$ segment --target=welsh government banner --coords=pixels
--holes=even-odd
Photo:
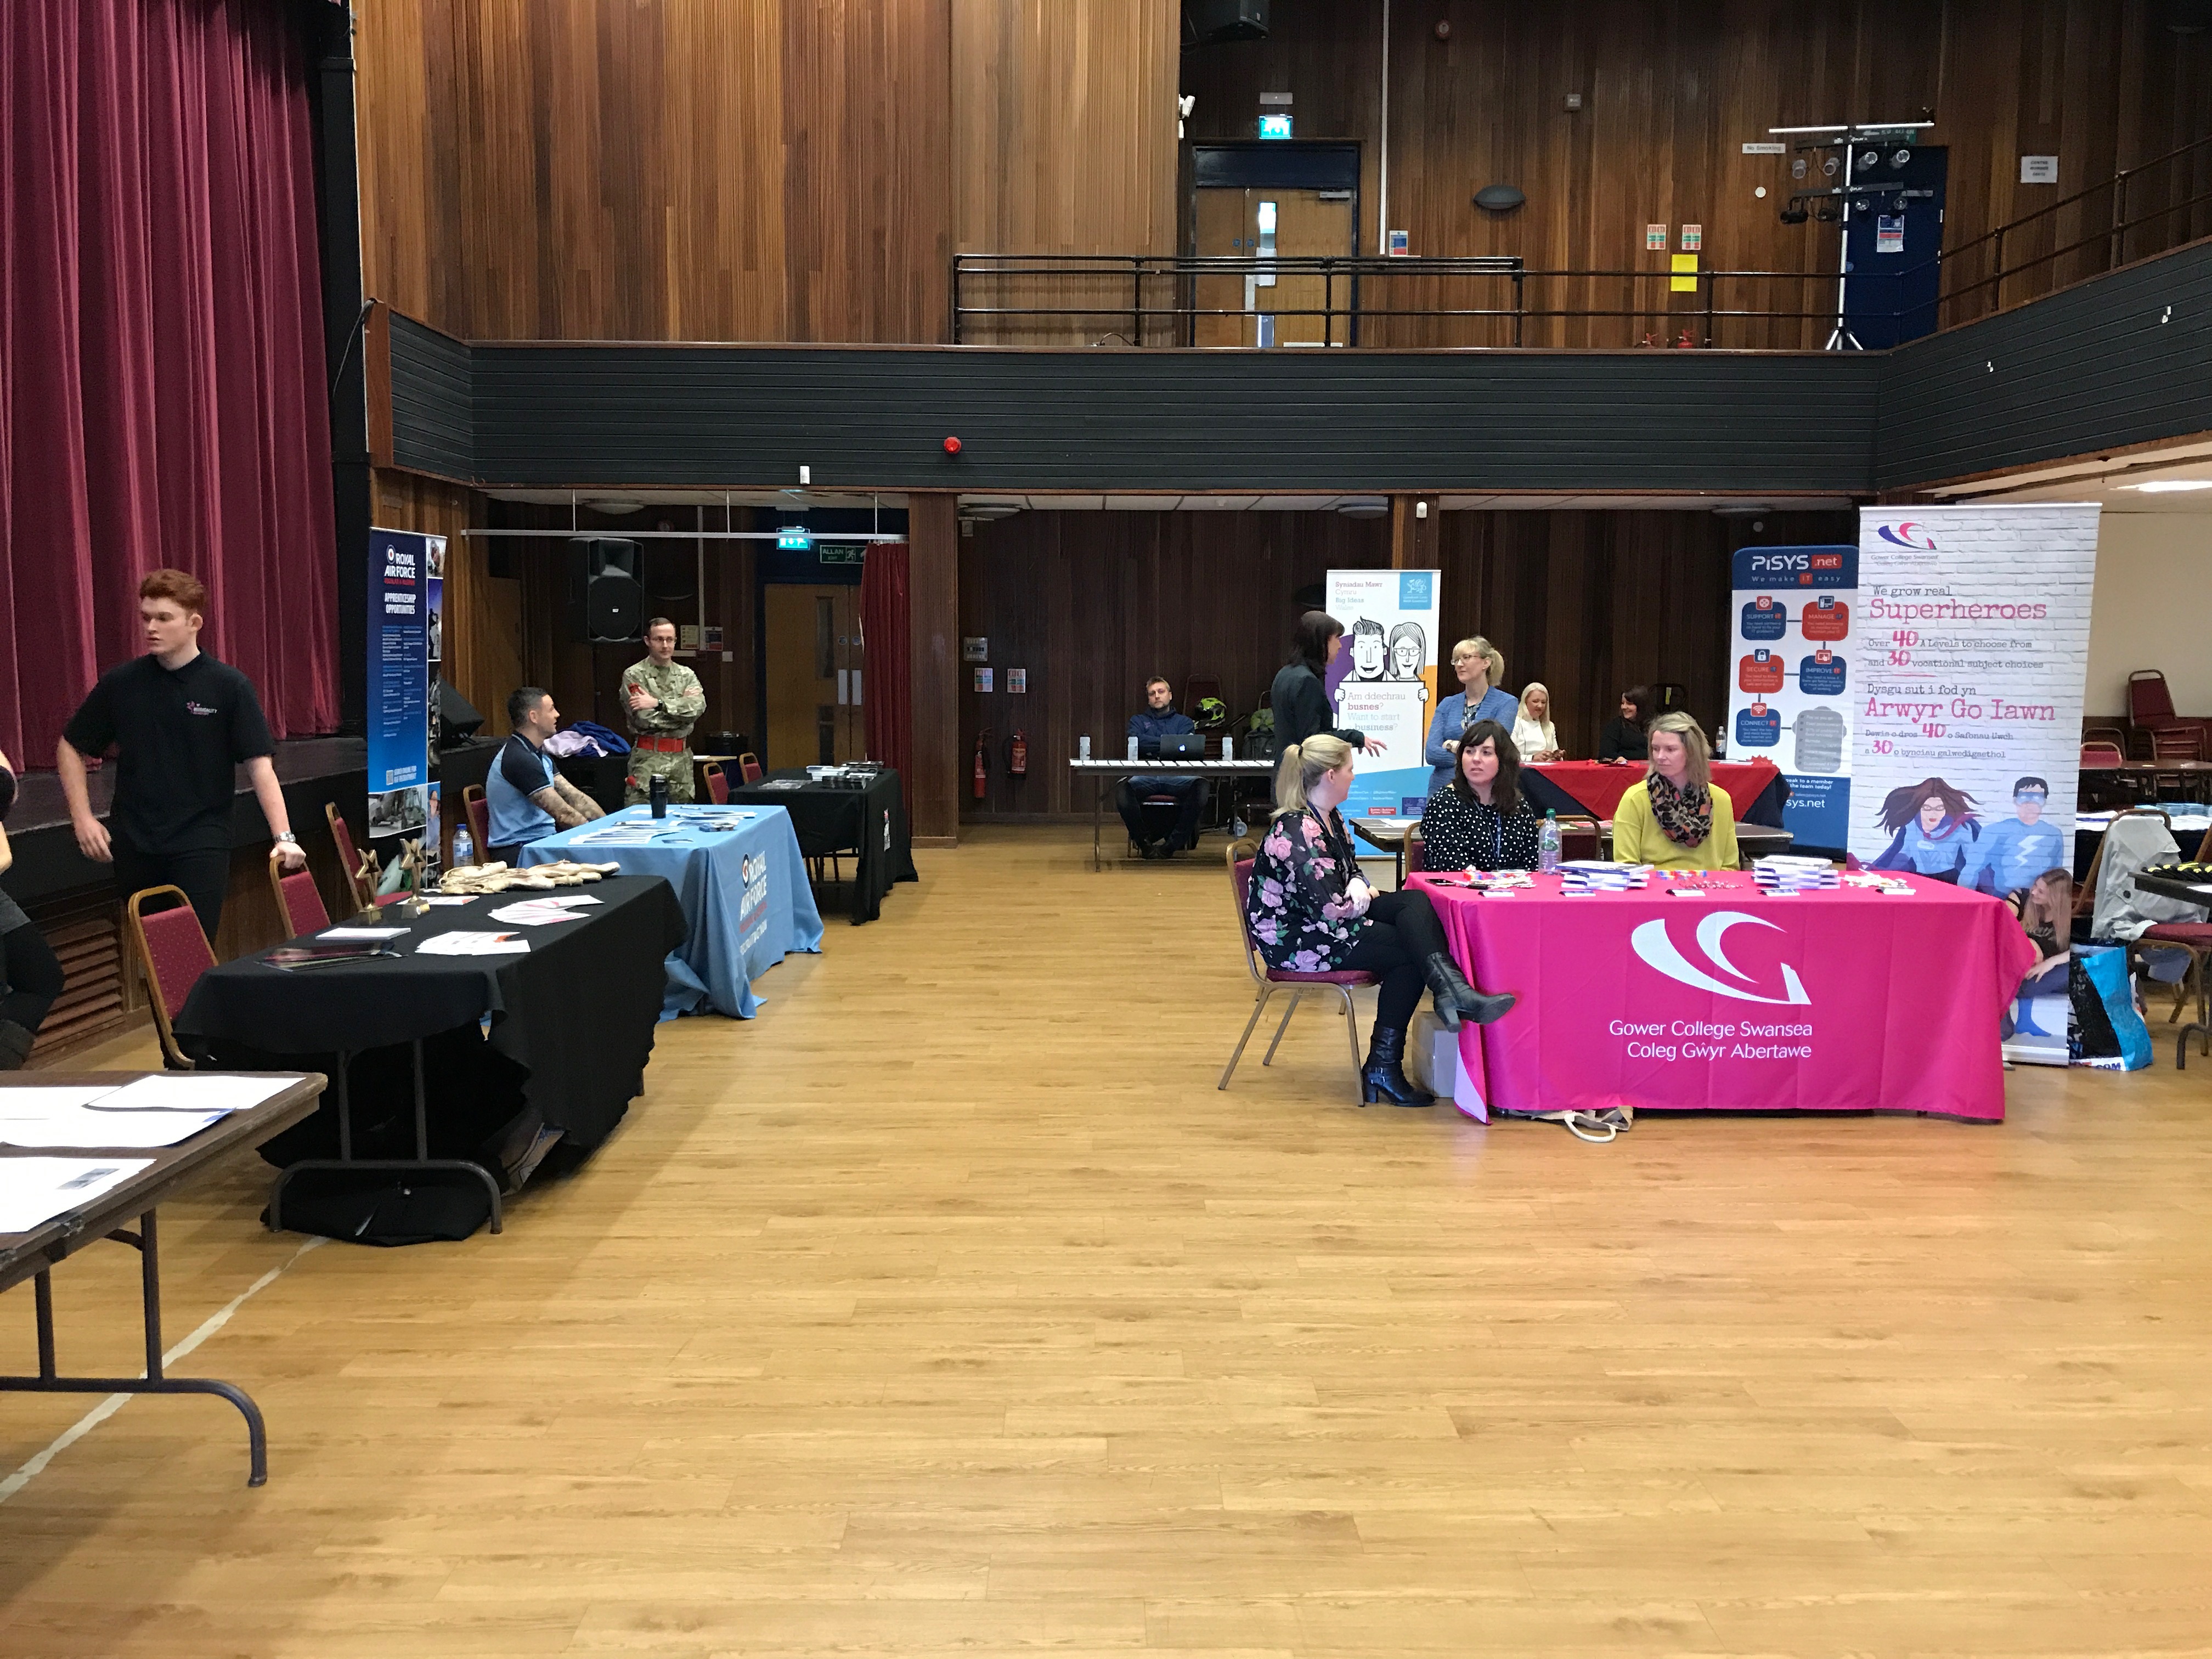
[[[1850,851],[1869,866],[1907,870],[2002,896],[2027,885],[2046,869],[2071,866],[2082,700],[2099,516],[2094,504],[1862,508],[1859,552],[1864,670],[1856,677]]]
[[[389,865],[405,839],[428,836],[427,847],[438,848],[438,800],[434,734],[438,667],[442,653],[442,574],[447,538],[410,532],[373,529],[370,540],[367,676],[368,832],[372,843],[400,838],[376,849],[380,862]]]
[[[1427,726],[1437,708],[1438,573],[1432,569],[1357,569],[1329,571],[1325,592],[1328,612],[1345,625],[1344,646],[1324,679],[1339,727],[1356,729],[1384,745],[1382,755],[1357,757],[1355,784],[1342,809],[1346,818],[1419,817],[1426,800],[1430,769],[1424,757]]]
[[[1782,827],[1792,831],[1796,847],[1840,852],[1848,846],[1851,794],[1853,663],[1862,653],[1853,637],[1860,566],[1858,549],[1840,545],[1742,548],[1733,555],[1729,741],[1734,759],[1769,758],[1781,769],[1790,790]]]

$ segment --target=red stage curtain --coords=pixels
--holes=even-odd
[[[863,701],[868,757],[896,769],[911,811],[912,736],[908,578],[908,547],[903,543],[877,543],[868,546],[863,568],[860,599],[861,623],[864,643]]]
[[[146,570],[172,565],[199,575],[213,594],[203,647],[252,677],[278,737],[335,730],[339,723],[334,532],[307,59],[286,0],[6,0],[0,7],[0,743],[19,763],[48,767],[62,725],[100,671],[138,652],[135,586]]]

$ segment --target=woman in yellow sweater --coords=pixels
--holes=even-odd
[[[1699,725],[1688,714],[1670,711],[1650,723],[1648,778],[1626,792],[1614,812],[1613,843],[1614,860],[1626,864],[1646,864],[1674,870],[1735,870],[1739,863],[1731,799],[1725,792],[1711,787],[1709,744]]]

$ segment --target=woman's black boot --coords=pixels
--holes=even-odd
[[[1370,1051],[1361,1072],[1362,1104],[1385,1103],[1410,1108],[1426,1107],[1433,1103],[1434,1096],[1413,1085],[1402,1069],[1407,1033],[1403,1028],[1390,1030],[1377,1026],[1371,1033]]]
[[[1430,955],[1425,962],[1425,979],[1432,994],[1437,1015],[1448,1030],[1458,1030],[1462,1016],[1479,1024],[1487,1024],[1501,1018],[1515,1005],[1513,994],[1484,994],[1470,986],[1449,957],[1441,952]]]

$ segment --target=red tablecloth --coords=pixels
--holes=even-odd
[[[1507,896],[1488,897],[1427,874],[1410,878],[1429,891],[1464,972],[1483,991],[1516,993],[1521,1000],[1501,1021],[1461,1033],[1468,1112],[1600,1110],[1626,1102],[1644,1110],[1899,1110],[1998,1121],[2005,1114],[1999,1018],[2038,953],[2007,908],[1995,898],[1913,877],[1911,895],[1891,896],[1855,887],[1775,898],[1760,895],[1748,873],[1698,877],[1724,890],[1677,896],[1658,878],[1643,891],[1565,896],[1554,875]]]
[[[1532,764],[1523,769],[1542,775],[1599,818],[1611,820],[1624,793],[1647,775],[1647,767],[1641,762],[1612,764],[1592,761]],[[1781,775],[1772,762],[1761,758],[1747,763],[1714,762],[1711,767],[1714,783],[1729,793],[1736,819],[1741,823],[1762,793]]]

